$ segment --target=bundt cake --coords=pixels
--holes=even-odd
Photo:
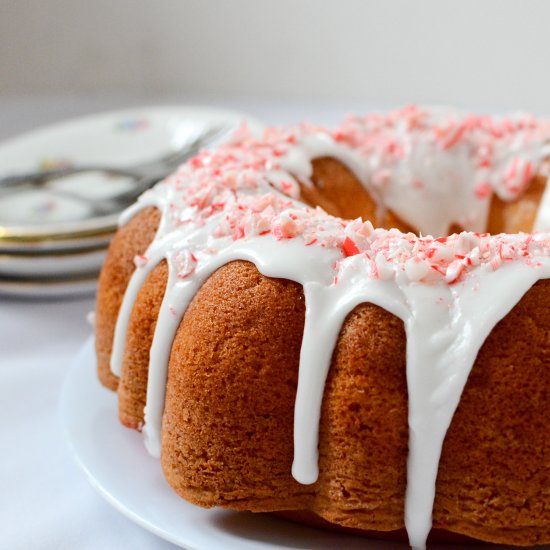
[[[493,117],[411,106],[395,112],[350,118],[334,131],[307,125],[266,131],[257,138],[243,126],[218,150],[202,152],[142,197],[123,216],[100,277],[96,321],[96,346],[100,381],[118,392],[120,420],[127,426],[143,431],[148,451],[159,456],[169,485],[182,497],[201,506],[263,512],[304,510],[339,526],[377,532],[407,530],[411,546],[422,549],[432,527],[486,541],[527,546],[550,542],[550,186],[546,185],[550,140],[550,123],[525,115]]]

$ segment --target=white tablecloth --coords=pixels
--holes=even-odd
[[[86,313],[93,308],[93,298],[48,302],[0,300],[0,433],[1,441],[0,464],[0,548],[8,550],[22,549],[68,549],[175,548],[135,525],[116,511],[93,490],[71,458],[61,427],[58,411],[60,389],[69,364],[91,330],[85,319]]]

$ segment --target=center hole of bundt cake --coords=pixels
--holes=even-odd
[[[313,159],[312,166],[311,185],[301,185],[301,197],[303,201],[312,206],[318,206],[324,209],[329,214],[346,219],[354,219],[360,217],[382,226],[389,225],[396,227],[404,231],[410,231],[409,227],[396,218],[388,224],[383,223],[387,220],[379,220],[378,205],[354,174],[346,166],[336,159],[325,157]]]
[[[312,168],[311,185],[301,185],[301,197],[304,202],[313,207],[319,206],[331,215],[346,219],[355,219],[360,217],[364,220],[370,220],[376,227],[391,228],[396,228],[403,232],[415,232],[414,228],[405,223],[401,219],[388,209],[380,209],[377,203],[368,191],[357,178],[353,172],[338,160],[326,156],[312,160]]]
[[[389,209],[380,209],[377,203],[349,168],[335,158],[321,157],[313,160],[312,167],[311,185],[301,184],[301,199],[310,206],[323,208],[329,214],[346,219],[354,219],[360,217],[364,220],[369,220],[376,226],[388,229],[396,228],[404,232],[418,233],[415,229],[403,221]],[[487,230],[490,234],[507,233],[531,232],[535,223],[538,207],[546,186],[546,178],[536,175],[527,189],[516,201],[505,201],[494,195],[491,201]],[[450,234],[472,229],[452,223],[449,230]],[[438,237],[443,235],[433,235]]]

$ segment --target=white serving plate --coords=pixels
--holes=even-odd
[[[375,540],[305,527],[269,515],[230,511],[217,508],[206,510],[187,503],[174,493],[165,480],[158,460],[151,457],[145,449],[141,434],[123,427],[118,420],[116,394],[103,388],[97,380],[93,338],[84,345],[69,371],[62,392],[60,412],[62,422],[72,454],[94,488],[115,508],[142,527],[179,546],[191,550],[332,550],[336,549],[357,550],[404,550],[409,547],[404,544]],[[430,550],[487,550],[488,545],[477,544],[455,545],[429,545]],[[490,545],[493,550],[511,549],[509,546]],[[550,546],[540,546],[539,550],[550,550]]]

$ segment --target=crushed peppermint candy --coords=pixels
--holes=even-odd
[[[400,273],[411,282],[437,282],[456,283],[477,267],[494,270],[514,259],[530,264],[537,255],[550,256],[549,236],[524,234],[491,236],[480,232],[468,232],[437,238],[374,228],[370,222],[360,220],[346,221],[328,214],[320,208],[311,208],[300,202],[300,183],[285,166],[286,159],[296,153],[297,144],[308,137],[314,135],[359,152],[366,157],[375,158],[378,166],[371,175],[371,182],[377,187],[391,184],[392,167],[411,154],[411,148],[416,142],[445,151],[462,147],[474,157],[479,178],[470,191],[479,199],[488,199],[498,186],[514,196],[522,192],[533,177],[534,166],[525,150],[531,142],[540,148],[540,142],[550,136],[550,123],[538,121],[529,115],[501,118],[469,115],[458,117],[452,113],[444,115],[413,106],[391,113],[352,117],[334,131],[305,124],[283,129],[271,127],[258,139],[244,125],[224,144],[215,151],[202,151],[143,197],[154,198],[165,213],[164,227],[158,236],[178,230],[190,235],[205,227],[207,242],[182,240],[173,258],[179,279],[186,279],[194,273],[203,254],[209,255],[238,240],[266,237],[278,241],[301,238],[306,246],[333,249],[341,252],[342,259],[334,265],[336,282],[340,270],[358,256],[368,263],[368,272],[373,278],[388,279]],[[508,151],[502,172],[490,171],[504,150]],[[147,256],[135,256],[135,265],[142,268],[148,261]],[[425,183],[415,177],[410,186],[418,190],[424,189]]]
[[[384,187],[391,183],[391,174],[402,165],[404,160],[413,156],[415,151],[420,151],[424,157],[445,152],[468,158],[474,164],[474,193],[480,199],[485,199],[495,191],[504,199],[511,199],[520,195],[529,184],[538,164],[550,151],[548,147],[540,147],[550,141],[550,121],[537,119],[531,115],[522,113],[498,117],[470,114],[448,109],[429,109],[412,105],[402,109],[383,114],[376,113],[363,116],[351,116],[334,134],[335,139],[340,143],[358,150],[365,156],[373,160],[374,170],[370,178],[375,186]],[[424,187],[424,181],[412,178],[411,185],[421,191]]]
[[[347,255],[345,244],[348,239],[352,240],[365,258],[376,267],[372,271],[374,278],[389,279],[397,273],[403,273],[409,281],[432,283],[443,281],[448,284],[453,284],[463,279],[470,272],[479,267],[484,270],[494,271],[508,262],[521,261],[526,265],[537,267],[536,257],[550,257],[550,235],[521,233],[493,235],[465,232],[442,238],[420,237],[410,233],[404,234],[396,230],[373,229],[371,224],[359,219],[349,223],[345,230],[346,235],[342,245],[344,255]],[[370,235],[365,238],[365,226]],[[345,266],[345,258],[341,263]]]
[[[134,258],[134,263],[137,268],[141,268],[145,266],[146,266],[149,261],[149,259],[146,255],[142,254],[143,255],[136,255]]]

